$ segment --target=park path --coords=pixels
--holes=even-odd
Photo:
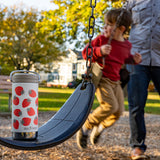
[[[75,135],[63,143],[54,147],[47,149],[35,151],[24,151],[12,149],[0,145],[0,160],[129,160],[130,151],[129,142],[129,129],[128,116],[128,112],[124,112],[123,116],[120,119],[115,125],[107,129],[103,132],[102,136],[98,145],[92,146],[89,141],[88,149],[82,151],[77,147],[76,142]],[[146,114],[145,116],[147,127],[147,136],[146,143],[148,147],[146,154],[150,157],[151,160],[160,160],[160,115],[156,115]],[[11,136],[11,117],[8,115],[0,114],[0,136]],[[39,126],[44,123],[53,116],[54,112],[39,113]]]

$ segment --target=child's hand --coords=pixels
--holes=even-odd
[[[133,58],[136,64],[137,62],[137,64],[140,63],[142,61],[142,57],[141,54],[137,53],[136,52],[133,56]]]
[[[103,56],[109,55],[112,48],[111,45],[105,44],[107,45],[102,45],[101,48],[101,52]]]

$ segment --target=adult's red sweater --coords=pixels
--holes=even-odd
[[[110,54],[105,57],[105,65],[103,69],[103,77],[106,77],[114,81],[116,81],[120,80],[120,76],[119,73],[122,65],[125,64],[129,64],[134,63],[133,56],[132,54],[131,56],[131,43],[127,40],[123,41],[118,41],[113,39],[111,42],[112,49],[110,53]],[[100,47],[108,42],[108,38],[102,35],[99,35],[98,37],[91,41],[93,42],[91,42],[93,49],[93,53],[92,62],[93,62],[97,61],[102,67],[102,55]],[[84,49],[82,52],[82,55],[85,60],[86,58],[88,44]],[[91,50],[89,47],[88,52],[89,56],[91,54]]]

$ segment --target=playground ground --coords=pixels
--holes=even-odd
[[[42,150],[34,151],[24,151],[12,149],[0,145],[0,160],[129,160],[130,152],[131,150],[129,144],[129,135],[130,137],[129,129],[128,116],[128,112],[124,112],[123,116],[120,119],[115,125],[105,130],[103,133],[99,143],[95,146],[92,146],[89,141],[88,149],[82,151],[77,147],[76,143],[75,134],[69,139],[63,143],[51,148]],[[150,160],[160,160],[160,115],[155,115],[147,114],[145,115],[147,127],[147,136],[146,143],[148,147],[146,154],[150,157]],[[1,113],[0,118],[0,136],[11,136],[11,117],[7,115],[3,115],[3,117]],[[39,126],[46,122],[47,120],[51,118],[54,112],[44,112],[39,114]]]

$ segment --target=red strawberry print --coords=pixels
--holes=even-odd
[[[27,109],[27,112],[29,116],[31,116],[35,115],[35,110],[31,107]]]
[[[22,113],[20,109],[15,109],[14,111],[14,115],[18,117],[22,115]]]
[[[14,95],[13,102],[14,105],[18,105],[19,103],[19,98],[15,96]]]
[[[13,123],[13,127],[16,129],[20,128],[19,127],[19,121],[15,119],[14,119]]]
[[[24,117],[21,122],[23,126],[27,126],[30,125],[31,121],[31,118],[25,117]]]
[[[22,103],[22,107],[24,108],[29,106],[31,104],[31,100],[29,99],[24,99]]]
[[[38,125],[38,119],[37,115],[34,119],[34,124],[37,125]]]
[[[24,92],[23,87],[19,86],[18,85],[15,89],[16,94],[19,96],[21,96]]]
[[[36,92],[32,89],[30,90],[29,91],[29,96],[33,98],[36,97]]]
[[[37,107],[38,105],[38,98],[36,98],[35,103]]]

